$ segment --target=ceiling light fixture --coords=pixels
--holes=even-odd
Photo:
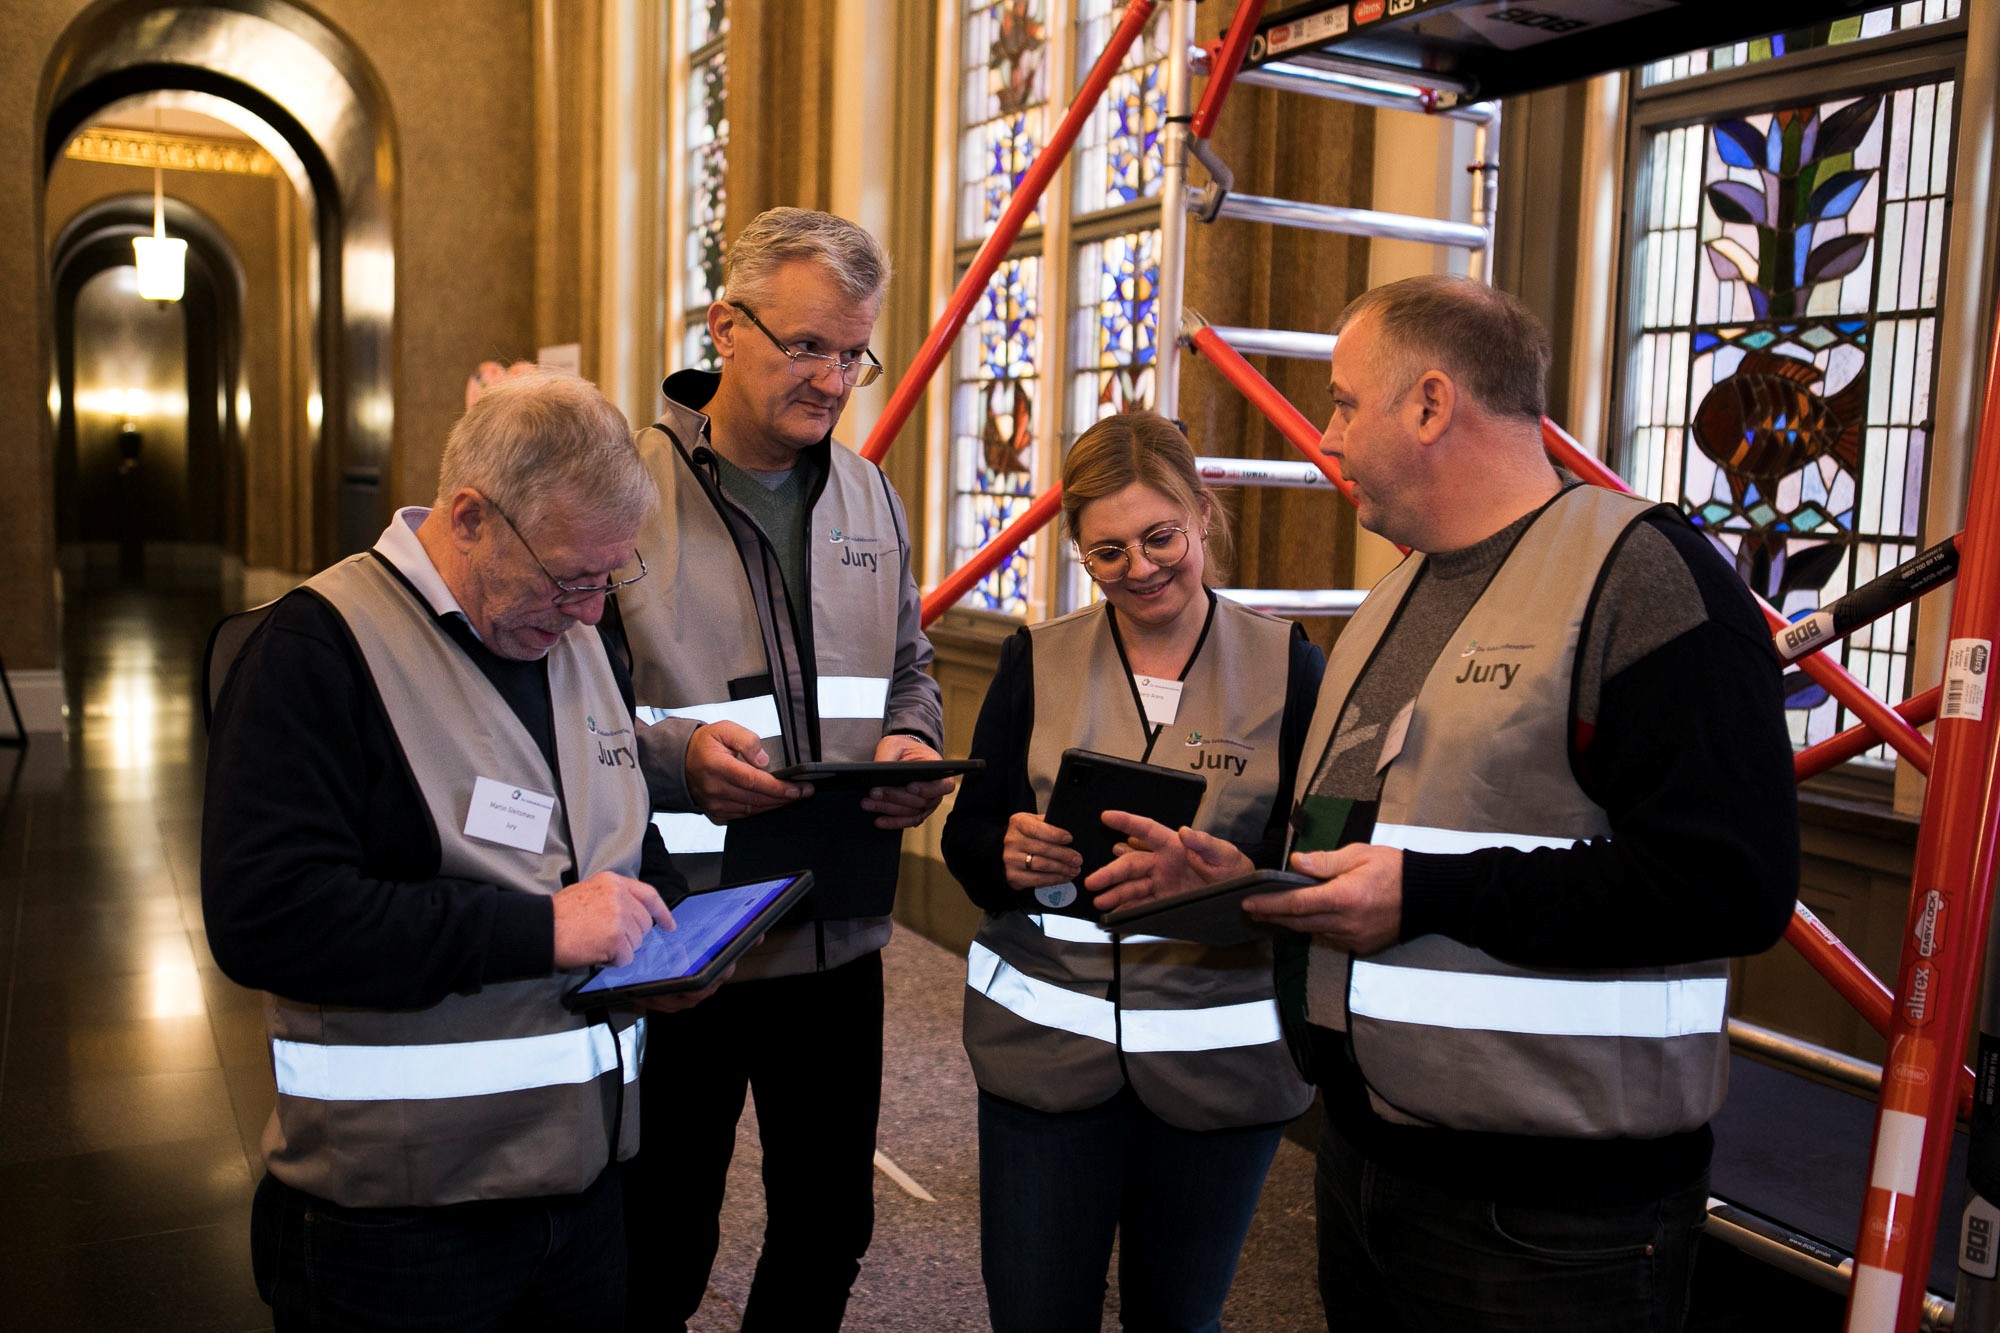
[[[152,235],[133,237],[139,295],[146,300],[173,302],[183,298],[185,287],[186,240],[166,237],[164,226],[162,157],[164,150],[160,137],[160,111],[155,107],[155,158],[154,227]]]

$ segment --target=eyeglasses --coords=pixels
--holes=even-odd
[[[554,601],[558,603],[609,594],[637,582],[646,576],[648,570],[642,555],[635,548],[632,555],[639,568],[638,573],[626,578],[616,578],[604,584],[582,584],[569,582],[554,576],[526,540],[519,527],[491,497],[487,496],[486,501],[508,526],[537,565],[559,592]]]
[[[784,345],[761,321],[749,307],[737,302],[729,302],[738,310],[789,360],[791,375],[809,381],[816,381],[831,370],[836,372],[843,383],[852,387],[864,387],[874,382],[884,369],[871,350],[863,348],[864,361],[842,361],[833,356],[792,350]]]
[[[1184,559],[1190,547],[1187,528],[1177,525],[1162,525],[1147,532],[1138,541],[1127,544],[1106,544],[1095,546],[1083,552],[1080,561],[1092,578],[1101,585],[1114,585],[1124,580],[1130,572],[1132,550],[1140,550],[1155,567],[1171,568]]]

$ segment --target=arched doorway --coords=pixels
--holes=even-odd
[[[377,531],[394,420],[391,368],[395,259],[390,228],[388,187],[395,160],[393,137],[377,81],[352,45],[310,12],[285,0],[236,0],[228,5],[163,3],[159,0],[103,0],[70,24],[48,64],[41,96],[44,177],[78,130],[106,108],[122,103],[192,97],[227,116],[230,110],[281,161],[308,206],[312,247],[303,280],[309,309],[309,447],[312,512],[309,566],[365,546]]]
[[[56,440],[56,539],[65,557],[65,580],[74,588],[115,571],[121,583],[220,583],[224,552],[243,553],[244,431],[249,402],[243,367],[243,273],[228,236],[210,220],[177,199],[167,211],[170,234],[189,240],[186,294],[174,304],[147,301],[139,297],[130,238],[151,231],[151,198],[124,196],[91,205],[66,224],[53,246]]]

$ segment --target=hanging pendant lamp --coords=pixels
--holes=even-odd
[[[167,237],[164,230],[162,148],[159,142],[160,112],[156,109],[154,228],[152,236],[133,237],[139,294],[144,299],[165,302],[179,301],[183,296],[185,287],[186,240]]]

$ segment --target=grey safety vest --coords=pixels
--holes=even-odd
[[[882,471],[838,443],[830,447],[826,482],[811,510],[806,552],[811,598],[802,624],[787,596],[775,554],[761,539],[753,569],[719,506],[733,505],[714,482],[711,449],[698,435],[700,415],[681,410],[671,428],[664,422],[638,434],[639,450],[663,500],[636,543],[654,564],[652,576],[620,592],[620,611],[633,655],[632,675],[639,718],[650,724],[668,717],[737,722],[763,737],[774,768],[803,761],[871,761],[882,736],[895,669],[905,543]],[[730,828],[695,812],[660,812],[653,819],[691,888],[716,884]],[[819,883],[809,904],[815,917],[887,916],[893,899],[894,878],[844,883],[836,866],[814,866]],[[807,692],[802,711],[790,696],[788,677],[801,670]]]
[[[1314,938],[1308,968],[1308,1016],[1315,1025],[1346,1030],[1376,1113],[1391,1121],[1472,1130],[1577,1138],[1658,1137],[1700,1127],[1722,1104],[1727,1068],[1727,960],[1658,968],[1552,970],[1517,967],[1434,933],[1359,959]],[[1578,653],[1605,565],[1651,504],[1581,485],[1559,496],[1528,528],[1419,687],[1403,745],[1387,769],[1371,843],[1447,854],[1487,848],[1559,848],[1613,834],[1606,813],[1580,788],[1572,767],[1572,693]],[[1328,667],[1304,754],[1318,764],[1356,681],[1412,587],[1422,557],[1411,557],[1378,583],[1343,635]]]
[[[627,1158],[638,1148],[638,1072],[643,1055],[644,1023],[627,1010],[595,1023],[562,1007],[560,995],[589,975],[581,968],[540,978],[487,985],[417,1010],[393,1011],[306,1004],[267,994],[265,1009],[278,1097],[263,1145],[271,1172],[299,1189],[350,1207],[389,1207],[574,1193],[590,1185],[610,1159],[609,1125],[624,1080],[618,1156]],[[539,746],[502,697],[380,555],[362,554],[333,566],[304,585],[334,607],[353,636],[438,836],[441,875],[488,882],[522,892],[552,895],[572,870],[579,880],[602,871],[637,875],[648,806],[628,716],[596,630],[577,624],[546,657],[559,771],[552,774]],[[555,797],[544,849],[537,854],[464,834],[477,778]]]
[[[985,918],[970,949],[963,1039],[980,1088],[1044,1112],[1085,1109],[1111,1098],[1129,1081],[1147,1108],[1177,1127],[1198,1130],[1288,1121],[1312,1099],[1281,1036],[1268,941],[1224,949],[1150,936],[1115,935],[1080,917],[1012,911]],[[1031,627],[1034,714],[1027,764],[1038,811],[1047,809],[1064,748],[1075,747],[1202,773],[1208,786],[1193,826],[1235,842],[1261,840],[1282,782],[1280,751],[1293,625],[1217,598],[1208,630],[1186,675],[1175,721],[1152,742],[1103,604]]]

